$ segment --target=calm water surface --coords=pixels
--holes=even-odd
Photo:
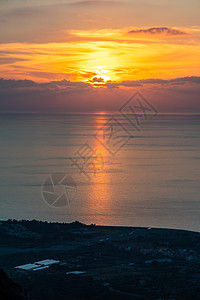
[[[155,118],[141,122],[140,131],[136,132],[122,116],[117,117],[122,125],[120,133],[116,131],[118,127],[108,114],[38,115],[6,114],[0,116],[0,219],[34,219],[67,222],[78,220],[87,224],[120,225],[178,228],[200,231],[200,117],[196,115],[161,115]],[[76,183],[77,189],[76,196],[70,204],[59,208],[46,203],[42,196],[42,186],[47,176],[58,173],[70,175]],[[127,136],[125,128],[132,132],[132,137]],[[55,186],[55,193],[62,193],[61,189]],[[111,121],[114,131],[107,129]],[[72,164],[72,158],[76,164]],[[98,139],[93,136],[97,134]],[[116,139],[112,141],[114,135]]]

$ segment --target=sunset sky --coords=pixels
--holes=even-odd
[[[37,111],[48,112],[95,111],[114,110],[132,93],[137,90],[143,93],[150,101],[154,101],[160,112],[200,112],[200,10],[200,0],[194,0],[137,0],[113,1],[33,0],[0,0],[0,93],[0,111]]]

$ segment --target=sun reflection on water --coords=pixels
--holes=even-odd
[[[110,190],[111,179],[109,171],[109,158],[108,153],[103,145],[97,140],[93,138],[93,147],[98,157],[101,157],[101,160],[96,160],[96,170],[98,170],[94,175],[90,189],[92,204],[93,215],[95,216],[95,220],[97,224],[101,224],[102,217],[106,215],[107,211],[110,210],[112,204],[110,194],[111,188]],[[102,134],[103,126],[106,122],[107,116],[102,113],[95,116],[96,125],[95,129],[100,136]]]

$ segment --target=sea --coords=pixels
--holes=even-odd
[[[0,220],[15,219],[33,219],[54,222],[72,222],[77,221],[87,224],[122,226],[134,226],[182,229],[200,231],[200,116],[193,114],[173,114],[141,115],[102,112],[102,113],[47,114],[5,113],[0,115]]]

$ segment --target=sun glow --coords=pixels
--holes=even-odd
[[[104,81],[104,83],[109,80],[110,80],[110,76],[103,74],[99,74],[101,75],[96,75],[95,77],[100,79],[101,77]]]
[[[106,66],[99,66],[95,68],[95,75],[92,79],[93,83],[96,84],[104,84],[108,81],[112,79],[111,78],[107,73],[109,73],[109,70],[106,69]]]
[[[140,37],[131,34],[127,34],[127,29],[123,29],[117,33],[115,31],[115,39],[107,40],[107,33],[110,34],[110,30],[98,32],[98,37],[92,39],[85,33],[81,31],[81,38],[74,40],[78,33],[72,32],[68,42],[40,43],[41,44],[29,43],[11,43],[1,44],[1,53],[0,58],[3,63],[1,64],[0,77],[10,79],[15,73],[15,79],[24,79],[25,74],[27,79],[39,82],[47,82],[51,80],[57,81],[65,79],[74,82],[82,82],[91,84],[93,87],[104,86],[108,81],[119,82],[153,78],[159,78],[164,79],[188,76],[196,76],[199,72],[200,62],[199,64],[200,40],[199,31],[191,32],[194,36],[194,42],[191,42],[191,35],[186,34],[178,37],[174,36],[169,38],[167,35],[162,36],[154,34]]]

